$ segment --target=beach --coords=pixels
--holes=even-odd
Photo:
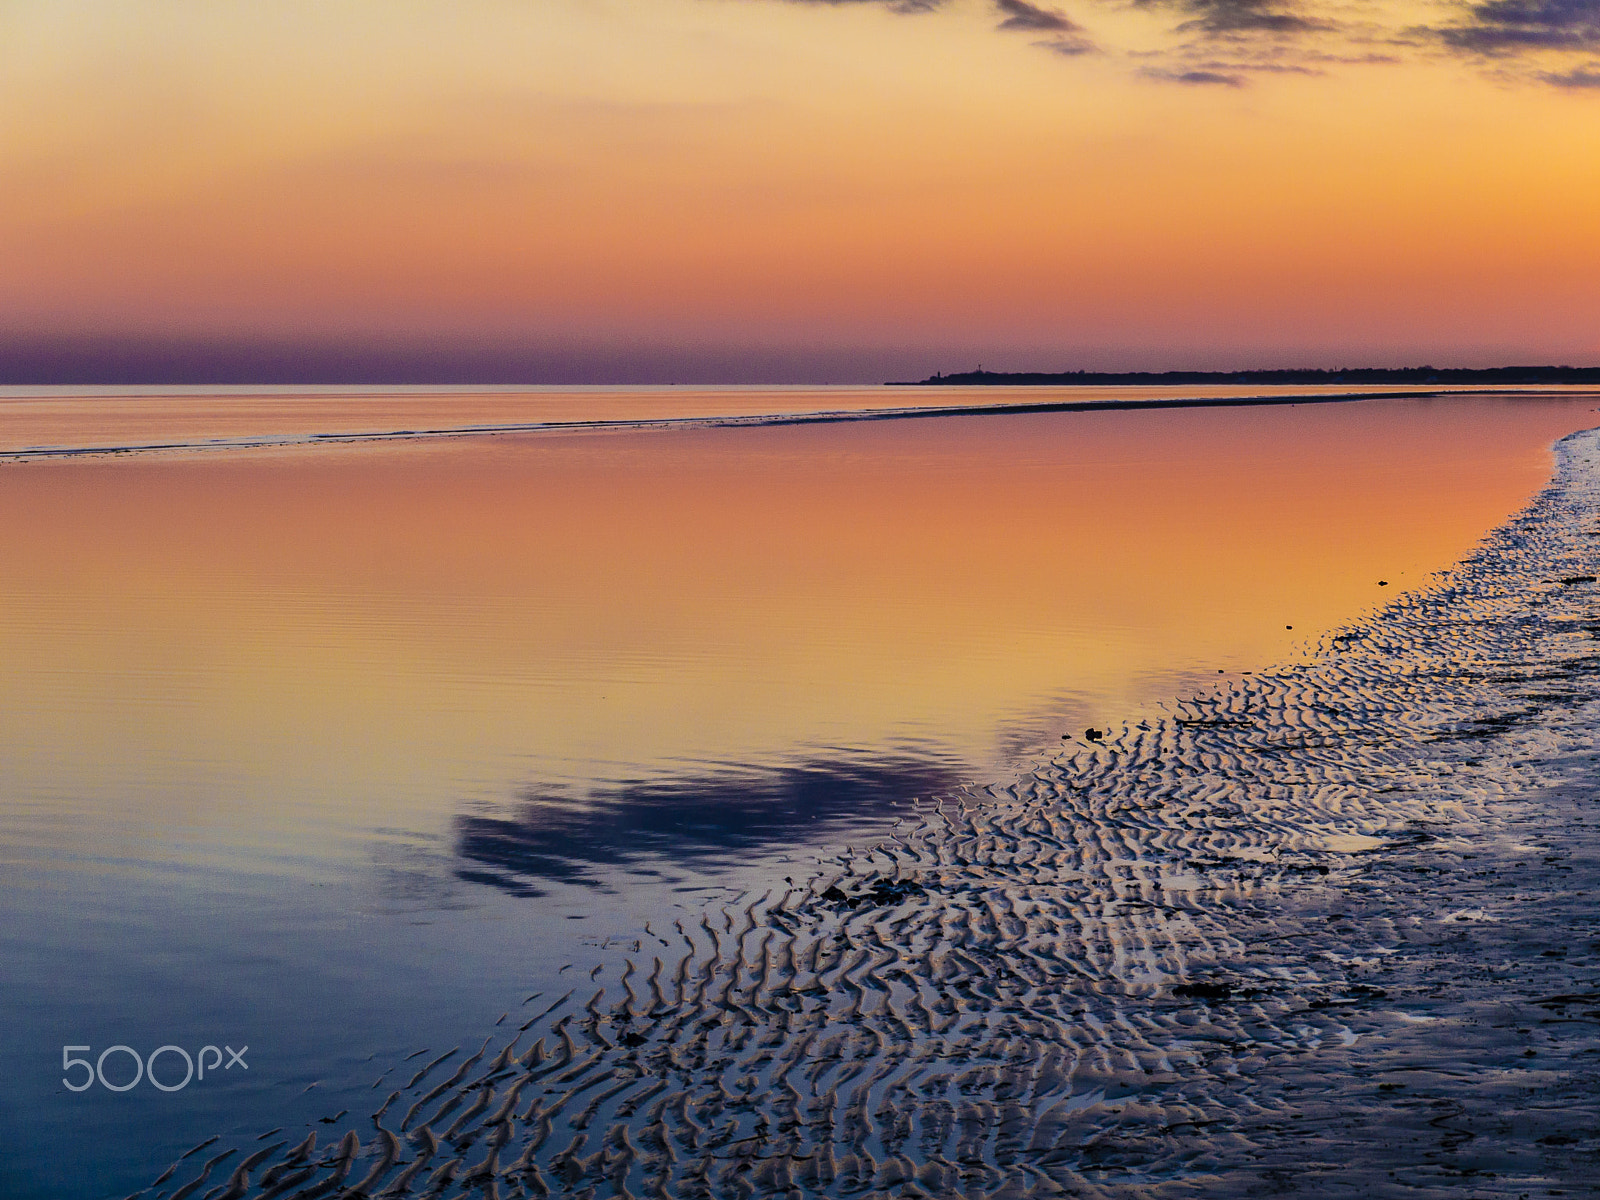
[[[1291,1159],[1296,1180],[1430,1180],[1447,1166],[1528,1182],[1583,1160],[1587,1100],[1547,1109],[1508,1098],[1518,1087],[1583,1096],[1585,961],[1581,888],[1550,890],[1586,869],[1580,826],[1559,832],[1584,785],[1584,607],[1589,437],[1593,394],[1537,392],[1238,406],[1061,407],[838,422],[787,421],[871,398],[780,389],[714,397],[743,424],[704,426],[676,393],[396,393],[48,397],[0,403],[0,441],[66,450],[0,466],[0,658],[0,953],[23,986],[0,994],[0,1122],[13,1131],[0,1190],[17,1197],[262,1195],[415,1193],[808,1194],[1269,1189]],[[318,432],[460,427],[483,416],[518,432],[343,442]],[[591,404],[618,414],[618,428],[528,432],[538,417]],[[1490,1037],[1479,1027],[1516,998],[1530,1011]]]
[[[1553,483],[1453,571],[1401,595],[1366,621],[1325,634],[1304,658],[1187,699],[1169,712],[1070,746],[1013,782],[932,796],[885,841],[846,854],[837,866],[642,932],[620,962],[576,973],[569,991],[538,996],[449,1055],[386,1065],[370,1110],[337,1139],[288,1131],[205,1146],[147,1195],[416,1194],[1098,1196],[1592,1194],[1600,1157],[1600,947],[1590,898],[1600,860],[1594,793],[1596,537],[1600,535],[1596,434],[1565,438]]]
[[[1460,1200],[1600,1196],[1600,750],[1600,225],[1595,216],[1600,0],[1358,7],[1307,0],[697,0],[252,4],[18,1],[0,16],[0,836],[0,1200],[1021,1200],[1213,1200],[1282,1195]]]

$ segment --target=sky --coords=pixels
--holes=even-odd
[[[5,0],[0,26],[0,382],[866,382],[972,368],[1038,370],[1600,362],[1600,0],[1063,0],[319,0]]]

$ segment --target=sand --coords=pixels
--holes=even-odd
[[[1600,1194],[1600,817],[1594,732],[1600,726],[1599,433],[1565,438],[1554,483],[1459,567],[1360,625],[1327,635],[1304,659],[1174,706],[1170,715],[1079,744],[1012,783],[927,799],[920,822],[827,873],[644,935],[621,977],[600,970],[570,995],[537,999],[474,1048],[402,1070],[380,1109],[319,1131],[208,1147],[138,1196],[221,1198],[354,1195],[643,1196],[1523,1196]]]

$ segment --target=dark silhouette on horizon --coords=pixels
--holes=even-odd
[[[1600,367],[1544,366],[1510,366],[1490,368],[1440,368],[1425,366],[1405,368],[1337,368],[1256,369],[1240,371],[1088,372],[995,372],[982,369],[950,374],[939,373],[917,381],[892,381],[888,386],[954,385],[1047,385],[1116,386],[1121,385],[1174,386],[1245,384],[1255,385],[1408,384],[1469,384],[1492,385],[1540,384],[1600,384]]]

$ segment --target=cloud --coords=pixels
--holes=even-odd
[[[789,0],[789,2],[834,7],[856,6],[863,4],[871,4],[886,8],[893,12],[910,15],[932,12],[944,6],[947,0]]]
[[[1501,56],[1529,50],[1600,49],[1600,0],[1488,0],[1469,7],[1467,23],[1434,30],[1438,37],[1454,48],[1482,54]]]
[[[1149,78],[1200,86],[1243,87],[1248,73],[1323,74],[1325,65],[1395,65],[1432,47],[1487,62],[1495,75],[1573,91],[1600,88],[1600,65],[1591,58],[1600,48],[1600,0],[1468,0],[1455,6],[1456,20],[1419,27],[1406,22],[1403,7],[1366,9],[1357,21],[1347,0],[1092,0],[1108,10],[1128,2],[1140,10],[1171,13],[1171,43],[1164,49],[1122,52],[1147,64],[1136,71]],[[982,0],[998,12],[997,31],[1043,34],[1033,45],[1068,59],[1102,50],[1085,28],[1059,8],[1032,0]],[[975,0],[787,0],[791,3],[832,6],[872,4],[903,14],[927,13]],[[1206,61],[1218,56],[1245,61],[1218,66]]]
[[[1190,70],[1234,76],[1241,72],[1318,77],[1325,75],[1325,70],[1298,62],[1210,61],[1195,64]]]
[[[1194,86],[1220,86],[1239,88],[1245,86],[1245,82],[1241,77],[1212,70],[1200,69],[1181,71],[1172,71],[1155,68],[1149,68],[1141,72],[1145,77],[1162,81]]]
[[[1305,63],[1312,63],[1336,65],[1399,65],[1403,60],[1399,55],[1375,52],[1350,53],[1346,54],[1323,52],[1302,52],[1298,57]]]
[[[1079,32],[1081,28],[1058,10],[1040,7],[1023,0],[995,0],[996,7],[1006,16],[996,28],[1003,30],[1016,30],[1038,32]]]
[[[1544,73],[1541,77],[1544,81],[1556,87],[1574,89],[1600,89],[1600,65],[1583,68],[1576,68],[1570,71],[1561,73]]]
[[[1062,35],[1056,37],[1035,42],[1034,45],[1066,57],[1074,57],[1085,54],[1098,52],[1099,47],[1087,37],[1076,35]]]
[[[1176,7],[1195,15],[1176,26],[1178,32],[1196,32],[1213,37],[1233,37],[1256,34],[1293,34],[1331,31],[1335,27],[1329,21],[1307,17],[1291,11],[1275,0],[1180,0]],[[1139,0],[1147,7],[1154,7],[1163,0]]]

